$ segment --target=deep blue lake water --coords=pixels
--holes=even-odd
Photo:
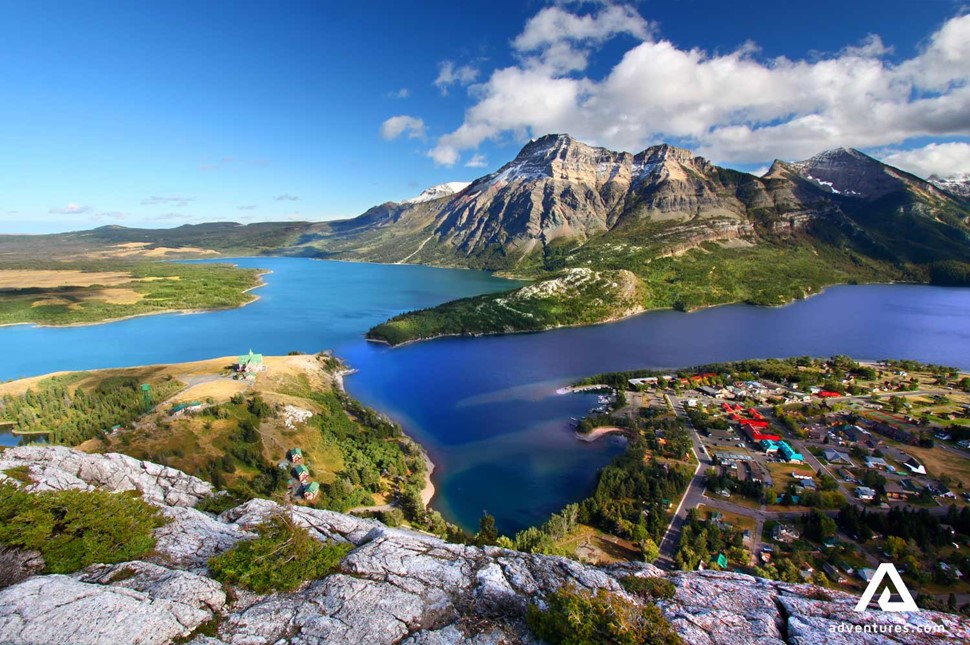
[[[532,334],[466,339],[450,338],[393,349],[363,341],[364,331],[396,313],[464,296],[509,288],[515,284],[479,272],[276,258],[251,258],[236,261],[239,265],[272,269],[258,302],[237,310],[195,315],[162,315],[88,327],[62,328],[10,327],[0,329],[0,379],[57,371],[196,360],[253,350],[269,354],[332,349],[360,371],[345,381],[350,392],[365,403],[393,416],[428,450],[437,466],[434,478],[438,493],[432,505],[458,524],[474,529],[483,510],[493,513],[501,530],[509,533],[536,522],[591,491],[596,472],[623,448],[618,440],[608,438],[591,445],[578,442],[568,430],[568,420],[591,407],[593,396],[556,396],[555,389],[579,377],[598,372],[645,367],[672,367],[753,357],[848,354],[861,359],[906,358],[970,368],[970,290],[906,285],[843,286],[831,288],[821,295],[780,308],[725,306],[687,314],[669,311],[653,312],[613,324]],[[0,445],[14,439],[0,435]]]

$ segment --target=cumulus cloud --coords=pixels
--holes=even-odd
[[[584,70],[588,64],[589,50],[621,34],[626,34],[645,41],[655,28],[630,6],[608,4],[595,14],[577,15],[559,6],[554,6],[543,9],[528,21],[523,31],[512,42],[513,49],[523,57],[524,65],[539,66],[555,73]]]
[[[181,208],[186,206],[195,199],[191,197],[175,196],[153,196],[142,200],[141,204],[151,206],[166,205]]]
[[[896,64],[886,58],[890,48],[875,35],[830,54],[813,53],[810,59],[763,58],[754,42],[733,51],[717,53],[684,48],[655,36],[657,30],[629,6],[603,4],[586,13],[560,5],[542,9],[511,43],[519,63],[493,71],[487,80],[475,86],[475,100],[458,128],[438,138],[429,155],[438,165],[454,165],[465,151],[474,150],[485,140],[521,139],[553,132],[566,132],[593,144],[636,152],[659,141],[673,141],[721,163],[762,164],[775,158],[800,159],[837,145],[865,148],[896,146],[914,137],[949,137],[970,135],[970,15],[955,16],[930,35],[919,54]],[[594,48],[621,34],[639,39],[606,73],[596,76],[581,73]]]
[[[63,207],[53,207],[49,209],[49,213],[53,214],[70,215],[81,214],[86,213],[92,210],[90,206],[81,205],[74,203],[70,203]]]
[[[299,201],[301,197],[285,193],[276,196],[274,201]]]
[[[465,167],[474,168],[482,168],[488,165],[487,159],[481,154],[475,154],[465,163]]]
[[[932,143],[920,148],[909,150],[885,150],[877,152],[877,156],[889,164],[916,175],[925,178],[934,175],[944,178],[956,174],[970,174],[970,143],[958,142],[951,143]]]
[[[392,99],[405,99],[409,97],[410,93],[409,88],[400,88],[400,89],[390,92],[385,96]]]
[[[464,87],[473,83],[478,77],[480,73],[478,69],[470,65],[457,66],[453,61],[447,60],[439,63],[439,72],[433,84],[438,88],[442,95],[447,95],[450,87],[454,85],[458,85]]]
[[[422,139],[425,135],[425,124],[423,120],[419,118],[407,115],[398,115],[389,118],[382,123],[380,130],[380,136],[386,140],[393,140],[403,135],[413,139]]]

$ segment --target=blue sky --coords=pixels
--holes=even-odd
[[[636,151],[662,140],[684,145],[722,164],[755,172],[775,158],[802,158],[838,144],[859,147],[920,174],[970,171],[970,20],[962,3],[945,0],[818,1],[811,3],[680,0],[629,2],[284,2],[33,1],[0,5],[0,232],[50,232],[113,224],[160,227],[206,221],[320,220],[357,215],[373,204],[410,197],[431,184],[476,178],[508,162],[529,137],[566,131],[589,143]]]

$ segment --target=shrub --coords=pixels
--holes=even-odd
[[[258,535],[256,539],[239,542],[231,549],[210,559],[209,568],[213,577],[222,582],[239,585],[258,593],[293,590],[306,580],[322,578],[334,571],[351,546],[347,544],[320,541],[311,536],[308,531],[297,525],[289,515],[279,513],[257,528]]]
[[[673,598],[676,592],[676,588],[674,584],[665,578],[653,577],[648,578],[633,576],[629,576],[624,578],[620,581],[625,590],[632,594],[648,599],[657,600],[664,600]]]
[[[594,594],[571,586],[566,586],[547,597],[548,608],[543,611],[533,604],[529,607],[526,618],[527,624],[536,636],[554,645],[607,644],[630,645],[679,645],[683,642],[655,605],[638,606],[618,596],[601,589]]]
[[[159,510],[131,493],[110,493],[103,491],[59,491],[28,493],[8,484],[0,486],[0,543],[13,547],[40,551],[43,556],[47,573],[71,573],[94,563],[115,563],[137,559],[151,551],[155,544],[153,529],[164,524],[165,520]]]

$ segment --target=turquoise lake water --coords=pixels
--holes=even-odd
[[[495,515],[499,528],[508,533],[537,522],[592,490],[597,470],[623,449],[619,440],[610,437],[590,445],[575,440],[568,428],[569,418],[583,414],[595,401],[590,395],[556,396],[555,389],[577,378],[597,372],[645,367],[672,367],[752,357],[847,354],[863,359],[898,357],[970,368],[970,290],[906,285],[843,286],[786,307],[725,306],[687,314],[672,311],[652,312],[613,324],[529,334],[468,339],[450,338],[393,349],[363,341],[365,330],[393,315],[460,297],[510,288],[516,284],[479,272],[411,266],[360,264],[285,258],[246,258],[235,263],[272,270],[257,302],[237,310],[193,315],[161,315],[87,327],[62,328],[10,327],[0,329],[0,378],[12,378],[56,371],[189,361],[256,350],[267,354],[332,349],[360,371],[346,380],[348,390],[361,401],[396,418],[427,449],[438,467],[434,479],[439,493],[431,504],[460,525],[474,529],[484,509]],[[16,438],[0,434],[0,445],[16,443]]]

